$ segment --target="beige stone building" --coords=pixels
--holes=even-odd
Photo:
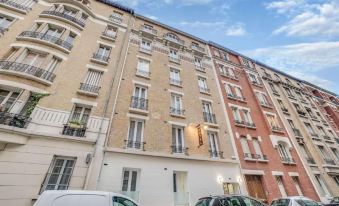
[[[333,128],[320,109],[316,100],[306,87],[308,83],[302,81],[264,65],[258,63],[257,69],[264,80],[264,84],[273,100],[273,102],[279,113],[288,132],[292,138],[292,141],[299,154],[308,173],[322,201],[326,202],[334,196],[339,196],[338,180],[339,176],[339,160],[337,135],[338,131]]]
[[[0,2],[0,26],[1,30],[0,45],[0,159],[0,205],[11,206],[31,205],[42,191],[49,189],[95,189],[96,180],[95,176],[99,173],[101,163],[102,149],[108,129],[116,92],[120,77],[119,64],[125,60],[124,50],[128,37],[128,26],[131,21],[132,11],[127,9],[119,10],[96,1],[61,1],[6,0]]]

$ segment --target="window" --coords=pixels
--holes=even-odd
[[[339,176],[332,176],[333,180],[335,181],[338,186],[339,186]]]
[[[119,12],[115,11],[113,11],[113,12],[110,16],[109,18],[110,20],[115,22],[117,23],[121,23],[123,19],[123,14]]]
[[[48,72],[53,73],[57,67],[61,62],[61,61],[60,59],[55,57],[54,55],[51,61],[47,67],[46,70]]]
[[[5,28],[5,29],[9,27],[10,25],[14,20],[15,19],[2,15],[0,17],[0,28]]]
[[[246,157],[251,154],[248,143],[247,138],[244,136],[240,138],[240,141],[243,152],[245,156]]]
[[[109,58],[111,50],[111,47],[105,46],[100,44],[99,48],[98,48],[97,52],[94,57],[95,58],[100,60],[105,61],[107,62]]]
[[[289,88],[284,88],[288,96],[294,98],[294,96],[292,92]]]
[[[325,146],[317,145],[319,150],[320,150],[320,152],[322,156],[325,161],[327,160],[331,160],[330,157],[330,156],[324,147]]]
[[[266,95],[260,92],[256,92],[256,95],[261,105],[268,106],[269,106],[269,103]]]
[[[244,65],[250,68],[253,68],[253,64],[248,60],[244,58],[242,58],[242,61]]]
[[[276,117],[275,115],[267,114],[266,115],[266,116],[270,126],[271,126],[271,129],[275,129],[274,130],[279,128],[279,123],[278,125]]]
[[[305,158],[309,161],[311,158],[313,161],[313,157],[312,159],[310,153],[305,144],[299,144],[299,145],[301,152]]]
[[[147,51],[150,52],[152,50],[151,45],[151,41],[145,40],[147,39],[142,39],[141,43],[141,47],[142,49]]]
[[[279,99],[277,99],[278,102],[281,108],[284,112],[288,111],[283,102]]]
[[[103,72],[95,70],[92,70],[90,68],[85,79],[85,84],[93,86],[99,86],[102,74],[103,74]]]
[[[49,169],[42,187],[40,193],[41,193],[46,190],[66,190],[68,189],[73,170],[75,166],[76,159],[72,157],[67,157],[55,156],[52,161],[51,165]]]
[[[180,70],[172,68],[170,68],[170,84],[177,85],[177,86],[181,86],[182,84],[181,78],[180,75]]]
[[[19,96],[20,92],[16,91],[12,91],[1,89],[0,90],[0,112],[9,112]]]
[[[339,162],[339,153],[337,149],[335,148],[331,148],[331,150]]]
[[[234,88],[237,98],[243,100],[244,98],[242,94],[242,91],[240,87],[236,87],[236,85]]]
[[[227,95],[227,96],[234,97],[233,91],[232,90],[232,86],[229,84],[225,84],[227,83],[224,84]]]
[[[36,67],[40,67],[42,64],[46,56],[29,50],[25,50],[18,58],[16,61],[16,62],[32,66]]]
[[[198,77],[198,83],[200,91],[201,92],[205,93],[209,93],[209,90],[207,86],[207,82],[206,78],[199,76]]]
[[[172,129],[172,152],[175,153],[183,153],[184,151],[184,128],[180,126],[173,126]]]
[[[178,52],[177,50],[171,49],[170,50],[170,58],[175,59],[179,59]]]
[[[232,111],[235,121],[239,123],[242,122],[242,121],[239,110],[237,107],[231,107]]]
[[[202,59],[197,57],[195,57],[194,60],[195,66],[199,68],[203,67],[202,64]]]
[[[331,195],[321,176],[320,174],[316,174],[314,175],[317,182],[321,189],[322,194],[325,195]]]
[[[137,169],[123,168],[123,172],[122,187],[122,192],[126,194],[126,192],[128,192],[132,193],[137,191],[138,176],[139,170]]]
[[[183,115],[182,102],[182,95],[174,93],[171,93],[171,114],[179,115]]]
[[[319,126],[317,126],[317,127],[320,132],[322,136],[326,136],[326,133],[323,127]]]
[[[65,41],[70,45],[72,45],[75,39],[76,35],[77,34],[71,33],[67,36],[67,37]]]
[[[270,81],[269,83],[268,83],[272,91],[272,92],[277,94],[278,92],[275,87]]]
[[[139,58],[138,63],[137,70],[137,74],[142,76],[149,77],[150,75],[150,61],[148,60],[143,59]]]
[[[302,190],[301,189],[299,180],[297,176],[293,176],[292,178],[297,191],[299,196],[303,196]]]
[[[78,105],[77,104],[74,108],[70,119],[69,122],[76,122],[83,125],[86,125],[88,121],[91,112],[91,108]]]
[[[261,85],[260,84],[259,80],[257,76],[251,73],[248,73],[249,78],[252,83],[257,85]]]
[[[311,109],[306,107],[305,108],[305,109],[310,117],[313,119],[317,119],[316,118],[313,113]]]
[[[277,146],[278,151],[282,161],[285,162],[291,162],[293,161],[289,152],[288,147],[286,144],[287,143],[282,142],[279,142]]]
[[[287,195],[286,191],[284,187],[282,176],[275,176],[279,189],[282,196],[283,197],[287,197]]]
[[[105,31],[104,34],[106,36],[110,38],[115,39],[117,37],[117,33],[118,29],[116,27],[108,26],[107,26]]]
[[[244,109],[241,111],[243,111],[245,122],[246,123],[250,126],[255,126],[250,124],[253,124],[252,117],[251,119],[250,111]]]
[[[131,119],[130,122],[129,128],[128,139],[126,147],[129,148],[142,149],[143,145],[143,136],[144,126],[144,122],[143,120],[135,119]]]
[[[70,7],[63,6],[61,9],[63,9],[62,13],[67,15],[70,16],[75,17],[77,15],[77,11],[74,9]]]
[[[315,132],[311,125],[308,123],[304,123],[308,132],[312,135],[315,135]]]
[[[330,132],[331,137],[335,138],[335,136],[332,130],[328,130],[329,134]]]
[[[114,196],[112,200],[113,204],[113,206],[137,206],[136,204],[131,201],[127,199],[122,197]]]
[[[65,30],[61,28],[53,25],[48,24],[46,28],[45,27],[44,37],[42,37],[46,40],[51,40],[52,42],[55,38],[59,38],[63,32]]]
[[[131,107],[134,108],[143,110],[147,110],[148,109],[147,94],[147,87],[142,86],[138,85],[136,85],[134,91],[133,97],[132,98]]]
[[[217,157],[219,156],[218,141],[217,134],[214,132],[208,132],[209,145],[211,157]]]
[[[262,157],[262,153],[259,141],[258,139],[253,139],[252,141],[255,153],[261,160]]]
[[[223,185],[224,194],[239,194],[240,192],[239,184],[235,183],[232,183],[224,182]]]
[[[210,123],[216,123],[216,120],[214,115],[212,111],[212,106],[210,102],[204,101],[202,103],[203,109],[204,121]]]

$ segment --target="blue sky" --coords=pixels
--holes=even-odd
[[[339,0],[116,0],[119,2],[134,9],[138,13],[192,34],[204,39],[213,41],[295,76],[301,78],[339,94]]]

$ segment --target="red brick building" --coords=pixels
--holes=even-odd
[[[285,196],[303,195],[313,199],[320,200],[307,174],[297,153],[269,96],[256,69],[255,65],[251,60],[233,52],[216,44],[210,43],[210,49],[220,88],[231,126],[243,173],[243,181],[245,181],[249,195],[270,203],[273,199]]]

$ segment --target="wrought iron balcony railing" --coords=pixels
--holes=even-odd
[[[0,124],[21,128],[27,128],[28,125],[31,120],[31,118],[27,116],[16,114],[11,113],[7,112],[0,112]]]
[[[291,157],[287,157],[283,156],[285,157],[281,157],[281,161],[285,163],[295,163],[294,159]]]
[[[53,82],[54,79],[56,75],[53,73],[34,66],[29,65],[15,62],[7,61],[0,61],[0,71],[11,71],[15,72],[22,73],[32,76],[49,81],[49,82]]]
[[[27,37],[31,38],[38,39],[52,43],[62,47],[68,50],[71,50],[73,46],[72,44],[57,37],[52,36],[44,33],[42,33],[31,31],[24,31],[18,36],[23,37]]]
[[[142,98],[136,96],[132,96],[131,98],[131,102],[130,107],[133,108],[143,110],[148,110],[148,99]]]
[[[258,160],[268,160],[267,157],[267,155],[263,154],[256,154],[244,153],[244,157],[247,158]]]
[[[167,34],[165,34],[164,36],[164,40],[165,39],[174,43],[178,44],[182,46],[184,46],[185,42],[182,40],[177,38],[173,38],[171,35]]]
[[[88,84],[84,83],[80,83],[80,87],[79,89],[83,91],[91,92],[92,93],[97,93],[95,94],[99,93],[99,91],[101,87]]]
[[[209,149],[210,157],[215,158],[219,157],[220,158],[224,158],[223,153],[222,151],[210,150]]]
[[[215,114],[204,112],[203,111],[204,121],[205,122],[214,124],[218,124],[217,123],[216,119]]]
[[[195,50],[199,52],[205,53],[205,49],[202,47],[201,46],[192,44],[191,47],[191,49]]]
[[[125,140],[125,147],[127,148],[131,148],[136,149],[145,150],[145,147],[144,147],[146,143],[146,142],[135,141],[131,140]]]
[[[85,20],[83,19],[79,19],[74,17],[70,15],[69,14],[54,10],[46,10],[48,11],[43,11],[42,14],[55,16],[63,18],[76,24],[82,27],[85,27]]]
[[[65,124],[62,133],[63,135],[79,137],[85,137],[86,130],[86,126],[84,124],[82,127],[76,128],[78,127],[73,127],[67,124]]]
[[[106,30],[107,31],[102,32],[102,36],[107,37],[107,38],[115,40],[117,36],[117,34],[115,33],[111,33]]]
[[[149,33],[153,35],[157,35],[157,30],[156,30],[153,28],[148,27],[144,25],[142,25],[141,28],[142,31]]]
[[[31,9],[31,7],[26,6],[22,4],[16,2],[12,0],[0,0],[0,4],[3,4],[11,7],[14,8],[22,10],[27,11]]]
[[[109,57],[107,56],[96,53],[94,53],[92,58],[96,60],[97,60],[108,63],[109,59]]]
[[[248,127],[255,128],[256,127],[255,123],[251,122],[245,122],[246,126]]]
[[[174,115],[184,116],[185,110],[181,108],[170,107],[170,113]]]
[[[173,145],[171,146],[172,152],[173,153],[185,153],[183,154],[188,155],[188,148],[186,147],[181,146],[183,145]]]

